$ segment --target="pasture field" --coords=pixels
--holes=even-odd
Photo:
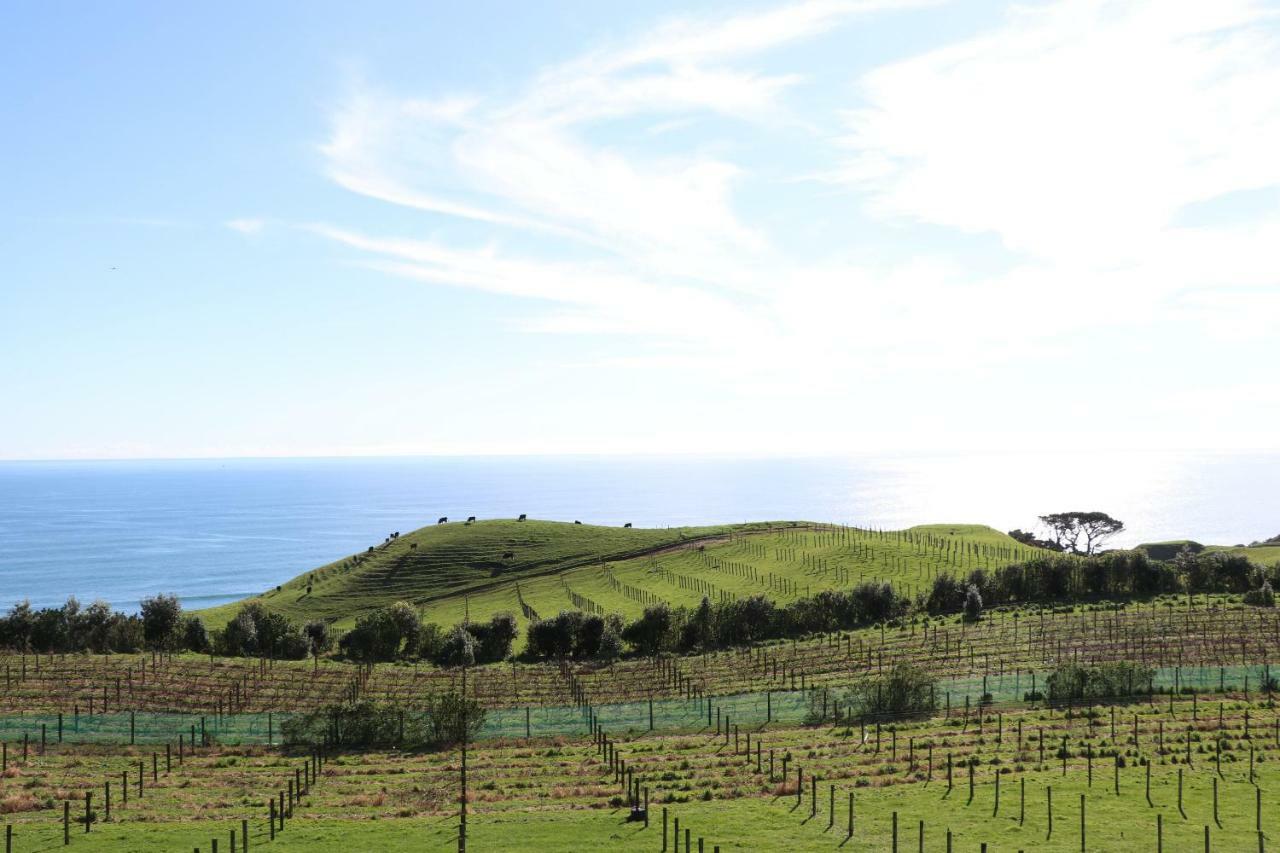
[[[468,754],[469,824],[474,849],[574,850],[596,843],[631,850],[662,850],[662,815],[722,849],[891,850],[895,812],[901,850],[916,849],[922,820],[928,849],[942,849],[948,829],[957,848],[1080,850],[1080,796],[1085,795],[1086,849],[1148,850],[1154,847],[1158,814],[1167,850],[1199,849],[1208,825],[1214,850],[1250,850],[1280,831],[1280,719],[1270,698],[1235,693],[1056,709],[1017,703],[876,725],[831,721],[799,726],[740,725],[722,717],[700,731],[613,736],[606,731],[551,738],[514,738],[476,743]],[[212,744],[178,758],[153,746],[54,744],[22,756],[11,742],[0,782],[0,802],[19,851],[62,848],[66,809],[72,847],[97,850],[207,850],[215,837],[229,851],[231,832],[248,828],[251,849],[443,849],[456,843],[459,752],[316,753]],[[628,791],[648,800],[649,826],[629,818]],[[268,801],[284,797],[287,816],[272,841]],[[91,832],[84,833],[85,793],[90,794]],[[849,801],[853,794],[853,835],[849,836]],[[1053,796],[1054,828],[1049,827],[1049,796]]]

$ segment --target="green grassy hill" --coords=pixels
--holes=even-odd
[[[1145,552],[1153,560],[1170,560],[1177,556],[1184,548],[1189,548],[1194,554],[1205,550],[1205,546],[1193,540],[1183,539],[1139,544],[1133,549]]]
[[[1256,546],[1209,546],[1206,550],[1215,551],[1223,551],[1233,554],[1245,556],[1254,563],[1265,566],[1280,562],[1280,545],[1258,545]]]
[[[622,528],[544,521],[491,520],[469,524],[458,522],[426,527],[401,536],[361,554],[352,555],[299,576],[256,597],[200,612],[211,628],[225,624],[244,603],[256,601],[299,622],[314,619],[350,623],[359,614],[402,600],[422,605],[438,598],[480,591],[519,578],[529,578],[603,560],[615,560],[696,539],[716,537],[758,525],[733,525],[654,529]]]
[[[939,572],[963,573],[978,567],[990,568],[1030,554],[1030,550],[994,529],[979,525],[927,525],[896,532],[877,532],[800,522],[779,522],[672,529],[630,529],[540,521],[507,521],[432,526],[401,536],[365,554],[354,555],[305,574],[247,601],[256,601],[299,622],[320,619],[349,628],[359,614],[402,600],[418,604],[427,620],[445,626],[502,612],[515,614],[522,630],[528,621],[522,602],[541,617],[576,608],[638,616],[646,605],[662,600],[673,606],[695,606],[703,596],[737,597],[763,593],[782,603],[824,589],[848,587],[865,580],[886,580],[908,593],[919,591]],[[209,627],[223,626],[245,601],[202,612]]]
[[[1170,541],[1140,544],[1134,549],[1145,551],[1150,558],[1160,560],[1171,560],[1185,547],[1189,547],[1195,553],[1204,552],[1223,552],[1247,557],[1253,563],[1264,566],[1280,562],[1280,544],[1264,544],[1248,546],[1228,546],[1210,545],[1206,546],[1192,540],[1170,540]]]

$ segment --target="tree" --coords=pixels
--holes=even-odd
[[[173,648],[179,638],[178,634],[182,613],[182,608],[176,596],[160,594],[141,601],[141,616],[143,624],[144,635],[147,645],[154,649],[168,650]]]
[[[1260,587],[1256,590],[1251,590],[1245,593],[1244,598],[1245,603],[1256,606],[1271,608],[1275,606],[1275,597],[1273,589],[1269,581],[1264,579]]]
[[[514,641],[518,635],[518,626],[514,615],[508,612],[501,612],[493,615],[481,643],[481,658],[487,662],[502,661],[509,655]]]
[[[403,648],[406,655],[416,654],[420,643],[421,633],[421,621],[415,608],[407,602],[400,601],[393,604],[387,609],[389,617],[396,626],[403,641]]]
[[[621,636],[634,647],[640,654],[654,656],[667,645],[673,622],[673,615],[668,605],[664,602],[646,608],[643,615],[626,626]]]
[[[221,632],[217,632],[216,643],[219,652],[224,655],[235,656],[252,654],[258,651],[258,640],[256,624],[251,613],[247,608],[243,608],[227,625]]]
[[[354,628],[347,632],[339,642],[341,649],[355,659],[367,661],[392,661],[399,653],[402,640],[400,629],[387,608],[380,608],[372,612],[358,617]]]
[[[470,666],[475,664],[477,644],[473,635],[468,631],[464,625],[456,625],[446,638],[440,653],[439,662],[445,666]]]
[[[198,653],[206,652],[210,646],[210,640],[205,625],[199,617],[193,615],[185,618],[182,624],[182,644],[185,648]]]
[[[1081,554],[1092,555],[1105,540],[1125,529],[1124,523],[1102,512],[1070,511],[1039,516],[1040,522],[1046,527],[1054,544],[1061,550]]]
[[[328,650],[332,644],[332,636],[328,624],[319,620],[314,620],[307,623],[304,628],[304,632],[309,641],[312,654],[316,656]]]
[[[601,637],[597,654],[597,658],[606,662],[612,662],[622,655],[622,639],[623,623],[621,617],[617,614],[610,614],[604,618],[604,630]]]
[[[1033,533],[1018,529],[1008,531],[1009,536],[1020,543],[1029,546],[1049,550],[1062,551],[1061,546],[1055,541],[1037,538]]]
[[[971,621],[978,621],[981,617],[983,610],[983,601],[977,585],[970,584],[966,592],[964,606],[964,615],[966,620]]]

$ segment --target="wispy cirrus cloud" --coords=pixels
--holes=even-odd
[[[1121,263],[1177,248],[1166,238],[1180,209],[1239,190],[1280,185],[1280,83],[1280,40],[1272,27],[1280,10],[1247,0],[1204,3],[1090,2],[1018,9],[999,30],[876,69],[860,82],[867,103],[847,113],[849,159],[830,177],[861,191],[877,214],[998,235],[1012,251],[1055,261]]]
[[[1186,329],[1212,339],[1259,337],[1280,281],[1280,211],[1263,209],[1237,221],[1184,223],[1185,210],[1280,181],[1280,64],[1274,9],[1245,0],[1193,5],[1099,0],[1014,7],[991,29],[872,68],[819,102],[796,96],[812,77],[802,51],[770,63],[764,55],[913,4],[814,1],[717,19],[681,18],[545,68],[515,93],[451,92],[423,99],[356,86],[333,112],[331,135],[321,149],[329,178],[350,191],[422,213],[434,236],[387,236],[333,223],[313,226],[314,232],[358,251],[371,268],[435,285],[474,288],[529,300],[514,311],[516,327],[533,333],[627,335],[635,344],[615,362],[696,377],[814,396],[841,384],[999,369],[1029,375],[1075,361],[1105,360],[1096,337],[1140,328],[1167,358],[1185,353]],[[793,224],[742,197],[767,172],[774,183],[815,187],[831,215],[831,189],[847,198],[849,224],[816,250],[794,248],[808,210],[793,205]],[[804,156],[770,162],[746,143],[800,127]],[[977,264],[946,247],[996,236]],[[898,243],[895,253],[854,252],[884,233]],[[1134,390],[1117,381],[1095,393],[1116,402]]]
[[[743,167],[706,149],[656,156],[625,145],[625,139],[602,143],[595,136],[611,122],[641,118],[663,123],[699,116],[728,117],[748,125],[778,118],[780,97],[801,78],[795,73],[763,73],[734,65],[749,56],[821,33],[853,17],[916,4],[816,0],[722,20],[678,19],[628,42],[597,49],[540,72],[522,93],[509,99],[454,94],[434,99],[397,98],[360,89],[334,112],[332,136],[322,148],[330,176],[347,189],[400,205],[488,224],[554,234],[607,254],[644,273],[693,277],[733,290],[751,277],[725,274],[741,265],[741,255],[768,251],[768,236],[739,217],[730,198]]]

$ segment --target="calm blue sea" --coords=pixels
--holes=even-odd
[[[1130,530],[1117,544],[1185,537],[1228,545],[1280,534],[1280,455],[1129,453],[1046,457],[1025,454],[856,456],[836,459],[744,459],[665,457],[589,457],[0,463],[0,607],[25,597],[38,605],[58,604],[74,593],[83,603],[99,597],[123,609],[156,592],[175,592],[192,608],[239,598],[379,541],[392,530],[406,531],[433,522],[438,516],[529,517],[652,526],[788,518],[895,527],[927,522],[982,522],[1004,529],[1034,525],[1036,514],[1071,509],[1101,509],[1126,521]]]

